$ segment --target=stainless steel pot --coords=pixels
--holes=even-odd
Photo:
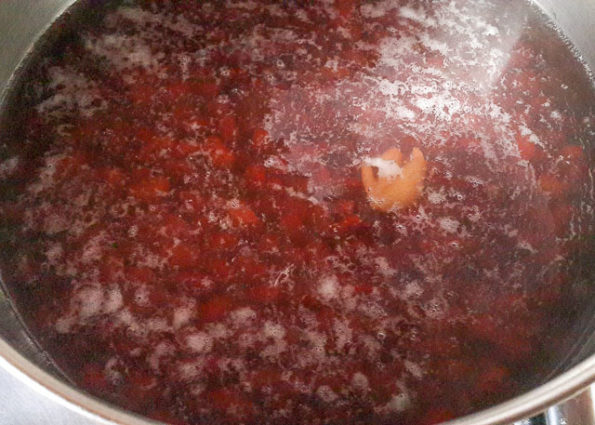
[[[595,318],[585,318],[584,323],[569,331],[579,344],[579,349],[575,350],[558,372],[557,376],[546,383],[516,398],[491,408],[451,422],[457,425],[484,425],[508,424],[547,410],[546,419],[549,424],[588,425],[595,424],[593,397],[594,390],[587,387],[595,381]],[[23,326],[13,311],[10,303],[0,289],[0,354],[8,368],[19,376],[29,385],[47,390],[56,401],[100,422],[146,425],[154,422],[125,411],[88,395],[66,382],[40,349],[30,340]],[[12,79],[19,65],[33,49],[35,43],[54,21],[73,4],[76,0],[1,0],[0,8],[0,106],[4,101]],[[591,70],[595,70],[595,0],[536,0],[537,4],[569,39],[584,62]]]

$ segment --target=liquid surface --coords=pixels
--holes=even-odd
[[[136,412],[176,424],[430,424],[457,417],[511,397],[534,383],[553,361],[547,350],[593,289],[574,285],[582,276],[575,266],[593,231],[591,151],[584,148],[593,139],[593,90],[565,46],[527,5],[509,1],[256,2],[251,0],[220,2],[127,2],[112,9],[39,64],[38,79],[26,85],[32,104],[23,114],[23,124],[2,147],[2,227],[5,279],[30,329],[72,380],[92,393]],[[361,167],[372,166],[376,177],[399,174],[398,163],[381,159],[389,149],[398,149],[406,159],[416,148],[425,156],[424,174],[413,202],[400,208],[375,208],[362,182]]]

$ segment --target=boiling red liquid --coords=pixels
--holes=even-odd
[[[591,233],[590,152],[583,149],[592,125],[592,95],[554,66],[565,46],[519,2],[459,1],[444,3],[344,0],[333,2],[145,2],[116,8],[40,64],[40,81],[29,84],[36,96],[18,143],[4,145],[8,157],[0,166],[0,177],[21,192],[3,202],[7,281],[33,333],[70,378],[87,391],[145,415],[173,423],[204,424],[431,424],[459,416],[517,394],[548,358],[543,349],[555,335],[553,323],[565,319],[562,306],[575,302],[568,265],[576,252],[578,236]],[[421,196],[415,205],[386,213],[373,210],[361,182],[360,167],[394,146],[406,154],[419,147],[429,164]],[[534,42],[544,37],[549,40],[548,49]]]

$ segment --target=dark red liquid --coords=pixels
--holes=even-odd
[[[593,91],[564,46],[527,5],[497,1],[410,2],[334,2],[144,2],[111,10],[101,22],[83,30],[55,55],[40,61],[39,80],[27,85],[34,94],[22,131],[3,147],[6,159],[0,166],[5,198],[1,205],[7,282],[34,334],[71,379],[90,392],[132,410],[168,422],[196,424],[429,424],[463,415],[512,396],[531,385],[552,361],[545,349],[559,335],[577,303],[572,266],[592,231],[591,152],[582,147],[592,138]],[[415,205],[388,213],[372,210],[360,179],[362,162],[395,146],[407,156],[414,147],[422,151],[429,165],[421,196]],[[573,63],[572,76],[557,65]]]

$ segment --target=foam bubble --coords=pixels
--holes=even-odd
[[[211,336],[203,332],[198,332],[193,334],[188,335],[185,340],[187,347],[193,351],[193,352],[202,354],[207,353],[212,350],[213,344],[213,340]]]
[[[364,374],[360,372],[355,372],[352,377],[351,384],[354,388],[358,389],[361,391],[368,391],[369,389],[369,382],[368,378]]]
[[[189,322],[193,315],[194,315],[195,309],[189,305],[179,307],[175,308],[173,314],[172,325],[174,329],[178,329],[185,325],[185,324]]]
[[[278,323],[274,323],[270,321],[266,321],[263,328],[263,333],[265,337],[276,339],[280,339],[284,338],[286,332],[284,327]]]
[[[63,334],[71,332],[72,329],[77,321],[73,315],[63,315],[57,319],[54,325],[54,329],[59,333]]]
[[[100,313],[102,309],[101,309],[104,298],[104,293],[102,289],[94,287],[82,287],[75,295],[73,299],[74,304],[78,310],[79,316],[84,319],[87,319]]]
[[[402,175],[402,169],[395,161],[391,160],[387,160],[380,158],[365,158],[364,162],[369,165],[377,168],[378,172],[378,177],[392,179],[398,177]]]
[[[449,217],[443,217],[438,219],[438,222],[440,226],[445,232],[450,233],[457,233],[460,223],[456,219]]]
[[[107,379],[112,385],[116,385],[122,381],[122,375],[118,369],[122,366],[120,360],[115,356],[109,358],[104,367],[104,373]]]
[[[105,302],[103,306],[103,312],[106,314],[110,314],[115,312],[120,309],[123,305],[123,298],[120,290],[118,286],[114,286],[107,290]]]
[[[222,323],[214,323],[210,324],[205,328],[208,333],[214,338],[226,338],[230,336],[231,332],[229,328]]]
[[[372,19],[383,17],[389,11],[395,9],[396,5],[390,2],[384,1],[372,3],[365,3],[360,6],[360,11],[361,15],[365,18]]]
[[[414,9],[408,6],[404,6],[399,9],[399,15],[405,18],[410,19],[416,22],[424,24],[427,26],[434,26],[437,22],[432,18],[428,18],[425,12],[422,8]]]
[[[344,349],[347,344],[351,343],[353,336],[352,331],[347,321],[335,319],[333,322],[333,327],[335,338],[335,342],[336,348],[340,351]]]
[[[145,285],[141,285],[139,286],[138,286],[134,294],[134,302],[138,305],[142,306],[146,306],[150,303],[149,299],[149,295],[150,295],[148,287]]]
[[[186,382],[194,380],[201,376],[203,367],[203,361],[199,358],[193,361],[184,361],[178,362],[177,367],[177,371],[179,375],[181,380]]]
[[[397,272],[397,270],[393,268],[392,269],[388,263],[388,260],[384,257],[375,257],[374,261],[380,272],[383,276],[388,277],[394,276]]]
[[[57,265],[60,259],[62,259],[64,252],[61,242],[56,242],[51,244],[46,251],[45,254],[48,264],[53,265]]]
[[[243,307],[235,310],[230,313],[230,317],[233,324],[237,326],[241,326],[249,324],[256,318],[256,313],[251,308],[247,307]]]
[[[407,371],[413,376],[418,379],[422,378],[424,373],[422,368],[416,363],[413,362],[409,360],[404,360],[404,365]]]
[[[4,179],[8,177],[15,172],[19,164],[20,160],[19,156],[14,156],[0,163],[0,179]]]
[[[153,72],[156,72],[159,68],[159,62],[164,57],[164,53],[153,53],[149,45],[140,38],[117,33],[115,34],[107,34],[97,38],[88,37],[84,41],[85,48],[90,52],[98,56],[106,59],[114,66],[120,70],[129,69],[136,67],[141,67]]]
[[[338,280],[336,276],[330,275],[331,276],[326,276],[322,278],[319,282],[317,289],[318,293],[324,301],[329,301],[337,297],[340,289]]]
[[[107,108],[107,103],[100,93],[96,83],[88,79],[78,72],[66,67],[51,67],[48,71],[48,76],[50,80],[49,87],[53,94],[35,107],[40,114],[47,116],[59,116],[71,111],[78,111],[84,117],[90,117],[96,112]]]
[[[444,193],[441,191],[439,192],[431,190],[427,192],[427,198],[430,203],[434,204],[438,204],[442,203],[446,201],[446,197]]]
[[[316,393],[320,399],[327,403],[329,403],[333,402],[338,399],[338,396],[329,386],[325,385],[321,385],[316,391]]]
[[[387,410],[393,412],[401,412],[411,407],[411,399],[407,393],[398,393],[400,394],[393,395],[388,403],[384,406],[384,410]]]

